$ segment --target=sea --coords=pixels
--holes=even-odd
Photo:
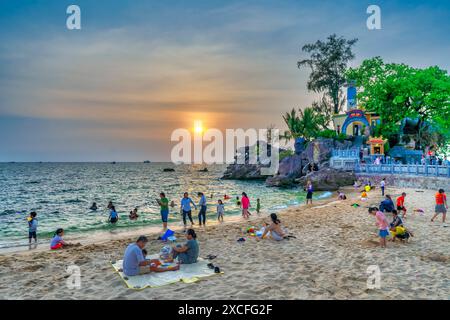
[[[156,202],[161,191],[165,192],[170,201],[174,201],[176,206],[170,209],[169,226],[182,224],[179,206],[183,193],[188,192],[190,197],[198,204],[197,192],[204,192],[208,201],[207,219],[215,219],[217,199],[222,199],[225,194],[231,196],[230,200],[225,201],[225,217],[239,215],[240,211],[235,199],[243,192],[248,193],[254,211],[256,199],[260,199],[262,212],[276,212],[288,207],[304,203],[306,195],[302,188],[286,189],[267,187],[263,181],[222,180],[221,176],[225,170],[225,165],[175,165],[171,163],[0,163],[0,250],[24,247],[28,245],[28,227],[27,218],[32,210],[38,213],[38,242],[49,241],[57,228],[64,228],[66,236],[85,238],[91,235],[111,232],[118,233],[149,226],[161,226],[159,207]],[[108,223],[109,212],[106,207],[109,201],[113,202],[120,217],[119,222],[114,225]],[[139,218],[134,221],[128,219],[129,210],[138,207]],[[329,192],[315,193],[315,198],[323,198],[329,196]],[[99,208],[96,212],[89,209],[94,201]],[[164,168],[174,168],[174,172],[164,172]],[[197,219],[197,212],[193,210],[193,219]],[[205,166],[209,171],[202,172]]]

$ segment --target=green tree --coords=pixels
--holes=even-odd
[[[288,128],[288,130],[280,137],[286,140],[302,137],[309,141],[317,136],[320,131],[320,123],[324,120],[322,120],[320,115],[312,107],[308,107],[303,110],[298,108],[298,112],[294,109],[284,115],[283,118]]]
[[[423,149],[426,145],[435,144],[441,146],[450,140],[450,77],[447,72],[436,67],[431,67],[424,69],[417,69],[403,64],[385,63],[379,56],[365,61],[357,68],[350,68],[346,74],[347,78],[356,81],[359,88],[358,98],[360,103],[366,110],[374,112],[380,115],[381,125],[378,129],[383,136],[388,138],[398,133],[401,120],[407,117],[419,120],[419,132],[416,138],[419,143],[419,147]]]
[[[335,34],[329,36],[325,42],[319,40],[312,44],[307,44],[302,47],[303,52],[310,54],[310,58],[297,61],[298,68],[305,66],[310,66],[311,72],[307,85],[308,90],[313,91],[318,93],[323,92],[331,99],[330,109],[336,114],[340,111],[342,106],[343,96],[341,88],[346,83],[345,70],[346,72],[348,62],[354,58],[352,47],[358,40],[357,39],[347,40],[343,37],[339,37]]]

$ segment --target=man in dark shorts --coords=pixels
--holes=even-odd
[[[405,206],[404,205],[406,194],[404,191],[401,196],[397,198],[397,210],[403,212],[402,217],[403,218],[405,218],[407,210]]]
[[[311,205],[312,203],[313,187],[311,181],[308,181],[307,184],[306,188],[305,188],[307,192],[306,199],[306,204],[308,204],[308,201]]]
[[[447,200],[445,192],[443,189],[439,189],[435,196],[436,203],[435,208],[435,213],[432,219],[431,218],[432,223],[436,217],[440,214],[442,214],[443,215],[442,222],[445,223],[446,217],[446,215],[448,208]]]

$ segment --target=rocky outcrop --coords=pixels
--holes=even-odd
[[[261,175],[261,169],[262,165],[250,164],[232,164],[227,167],[225,172],[222,177],[222,179],[248,180],[265,179],[268,177],[265,175]]]
[[[279,166],[278,174],[272,177],[267,177],[266,183],[268,186],[285,187],[291,187],[296,184],[295,179],[301,177],[302,173],[302,159],[301,155],[295,155],[284,158],[280,163]]]
[[[329,168],[323,168],[318,171],[314,171],[296,180],[301,185],[305,185],[308,180],[312,182],[314,190],[319,191],[329,191],[338,190],[340,187],[353,185],[356,178],[355,174],[352,172],[348,172],[340,170]]]

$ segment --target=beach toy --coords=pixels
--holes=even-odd
[[[160,240],[165,241],[170,237],[174,235],[174,231],[169,229],[168,229],[161,238]]]
[[[366,185],[364,189],[365,189],[366,192],[369,192],[371,189],[372,188],[368,185]]]
[[[172,248],[169,246],[164,246],[160,251],[159,255],[161,260],[165,261],[170,259],[172,256]]]
[[[173,242],[175,242],[177,238],[175,236],[171,236],[166,239]]]
[[[263,235],[263,231],[257,231],[255,235],[258,237],[261,237]]]
[[[29,222],[33,219],[31,217],[27,217],[27,221]]]
[[[255,228],[253,225],[252,227],[248,227],[246,231],[248,233],[254,233],[255,232]]]

